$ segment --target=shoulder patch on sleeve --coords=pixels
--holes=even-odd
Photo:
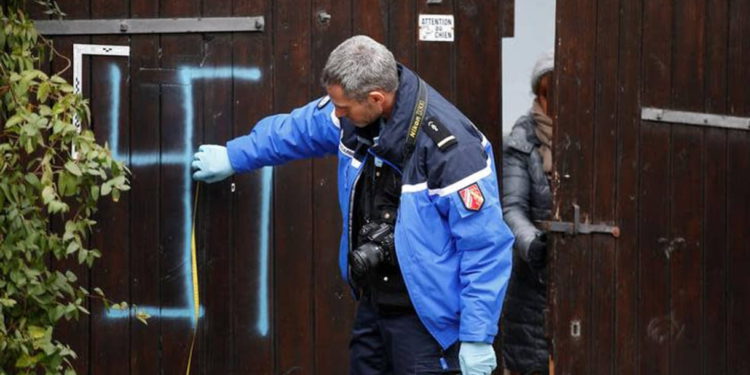
[[[445,128],[442,124],[435,120],[429,120],[422,126],[425,132],[435,143],[440,150],[444,151],[448,149],[457,143],[456,137],[452,135],[449,130]]]
[[[326,95],[320,99],[317,105],[318,110],[319,109],[321,109],[325,106],[330,102],[330,96]]]
[[[464,206],[467,210],[474,211],[479,211],[482,207],[484,202],[484,198],[481,189],[477,183],[471,185],[458,191],[458,193]]]

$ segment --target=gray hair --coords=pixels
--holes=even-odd
[[[331,52],[322,73],[321,82],[324,87],[336,84],[341,86],[346,96],[358,101],[362,101],[366,99],[369,92],[376,90],[382,90],[388,92],[396,91],[398,84],[397,64],[393,55],[386,47],[367,36],[358,35],[345,40]]]

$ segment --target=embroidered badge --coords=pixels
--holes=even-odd
[[[477,183],[475,183],[459,191],[458,193],[466,209],[473,211],[477,211],[480,210],[484,202],[484,198],[481,190]]]

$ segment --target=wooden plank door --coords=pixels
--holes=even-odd
[[[263,32],[51,36],[59,52],[71,58],[74,44],[104,44],[130,47],[130,57],[90,56],[83,57],[83,95],[91,101],[93,129],[99,142],[107,142],[115,157],[127,163],[132,171],[131,188],[117,203],[103,202],[91,243],[104,254],[93,271],[61,261],[60,267],[73,267],[86,288],[101,286],[115,301],[127,300],[152,316],[146,327],[127,312],[105,311],[102,306],[91,302],[92,315],[61,326],[55,335],[78,351],[77,373],[184,374],[194,327],[198,333],[192,360],[192,374],[348,374],[347,350],[355,303],[339,275],[337,257],[341,220],[336,201],[336,158],[306,160],[235,176],[222,182],[200,187],[196,224],[197,254],[201,315],[197,322],[192,319],[192,274],[189,252],[193,200],[197,187],[189,178],[189,159],[199,144],[219,144],[250,132],[255,123],[267,115],[286,112],[325,94],[318,80],[330,50],[352,34],[366,34],[387,45],[399,61],[416,71],[475,122],[495,146],[495,157],[500,159],[501,129],[501,40],[513,1],[448,0],[432,5],[423,1],[241,0],[79,0],[60,3],[69,20],[96,19],[228,17],[264,16]],[[454,14],[456,22],[456,40],[452,43],[418,42],[418,14]],[[46,69],[59,72],[67,62],[57,58]],[[36,19],[47,17],[35,9]],[[70,68],[64,78],[71,79]]]
[[[750,1],[690,0],[648,1],[604,0],[558,1],[554,112],[556,116],[555,152],[556,220],[572,221],[572,203],[580,205],[584,221],[620,226],[621,238],[600,234],[570,236],[554,233],[550,290],[551,332],[557,374],[705,374],[748,373],[750,345],[750,325],[743,317],[750,309],[749,275],[750,247],[742,228],[750,213],[750,131],[641,120],[642,107],[750,117],[750,96],[746,87],[750,79],[750,27],[740,15],[750,13]]]

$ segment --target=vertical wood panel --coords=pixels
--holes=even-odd
[[[189,222],[193,203],[194,183],[186,180],[186,164],[163,164],[161,166],[160,232],[161,238],[161,308],[166,309],[179,309],[183,312],[179,318],[163,316],[161,325],[162,353],[162,371],[169,374],[185,372],[194,328],[191,308],[192,304],[190,258],[187,254],[190,232]],[[200,134],[199,122],[203,115],[201,98],[202,86],[200,81],[189,79],[185,82],[172,82],[162,85],[161,98],[161,148],[162,156],[169,154],[182,154],[193,150],[184,150],[190,146],[195,147],[195,135]],[[189,67],[197,67],[203,58],[202,36],[198,34],[168,35],[161,35],[161,68],[173,70]],[[165,0],[160,2],[160,17],[196,17],[201,15],[200,1]],[[196,359],[192,363],[192,371],[198,371],[202,349],[201,342],[197,341],[194,351]],[[185,139],[192,133],[194,139]]]
[[[515,0],[501,0],[501,22],[502,26],[501,33],[501,37],[514,37],[515,33]]]
[[[589,216],[592,211],[594,107],[594,72],[595,33],[590,31],[596,27],[597,1],[590,0],[573,3],[558,3],[557,12],[558,26],[556,81],[555,93],[557,100],[555,124],[556,128],[554,153],[557,173],[564,178],[560,181],[556,205],[562,219],[569,220],[573,217],[571,204],[576,203],[580,205],[583,215]],[[551,270],[552,285],[549,296],[558,304],[564,304],[562,308],[555,309],[553,315],[555,338],[554,344],[556,371],[563,373],[586,374],[591,362],[590,351],[594,333],[590,298],[592,285],[591,236],[578,236],[573,238],[556,237],[553,254],[554,265]],[[575,322],[580,322],[580,337],[571,337],[571,326]],[[562,98],[577,98],[572,100]]]
[[[728,191],[727,234],[728,238],[727,271],[727,301],[728,307],[727,322],[728,334],[727,355],[728,373],[746,373],[750,371],[750,358],[747,354],[750,350],[750,323],[747,318],[747,313],[750,309],[750,275],[747,271],[750,260],[750,244],[747,240],[747,224],[750,220],[750,199],[747,178],[750,167],[750,133],[746,131],[729,131],[727,150],[727,187]],[[750,26],[745,15],[750,14],[750,1],[731,1],[729,10],[728,77],[728,114],[750,117],[750,95],[747,89],[747,82],[750,82],[750,71],[748,67],[750,60]]]
[[[200,227],[199,244],[203,261],[199,264],[201,283],[201,299],[206,311],[199,330],[203,345],[201,372],[207,374],[222,374],[231,373],[235,353],[232,340],[233,324],[233,305],[234,287],[232,270],[233,258],[232,245],[232,205],[231,178],[218,183],[210,184],[202,184],[202,204],[199,209]],[[233,119],[232,92],[233,77],[226,78],[205,78],[203,84],[203,138],[197,133],[199,144],[225,144],[232,136]],[[232,43],[232,35],[228,33],[210,33],[204,35],[204,49],[200,68],[208,72],[233,66]],[[213,0],[203,2],[204,17],[225,17],[232,15],[232,0]]]
[[[669,188],[670,184],[668,147],[669,143],[669,128],[662,124],[643,122],[640,154],[641,166],[640,184],[639,243],[640,302],[639,311],[640,364],[642,373],[667,373],[669,358],[668,346],[672,323],[669,313],[669,282],[667,253],[672,249],[669,234]]]
[[[329,157],[325,159],[313,161],[313,232],[314,243],[313,266],[315,276],[314,315],[315,321],[314,326],[315,374],[348,374],[348,346],[354,313],[354,302],[349,288],[339,275],[338,253],[341,230],[341,214],[336,204],[321,204],[325,202],[334,202],[337,195],[337,157]],[[315,97],[326,93],[320,84],[320,77],[329,53],[352,33],[351,1],[315,0],[313,4],[311,17],[315,20],[318,12],[323,10],[333,15],[329,23],[314,22],[312,33],[312,65],[311,96]]]
[[[738,235],[750,220],[750,196],[747,192],[746,172],[750,170],[750,149],[748,145],[748,136],[746,132],[730,131],[728,135],[727,150],[727,164],[728,176],[727,180],[728,206],[727,214],[728,220],[728,243],[727,276],[728,310],[726,323],[728,328],[727,343],[727,362],[729,374],[747,373],[750,369],[750,359],[747,354],[750,347],[750,328],[747,321],[747,313],[750,309],[750,277],[748,277],[747,266],[750,262],[750,246],[744,236]],[[750,108],[745,107],[745,115],[750,114]]]
[[[185,209],[182,198],[186,192],[179,190],[184,182],[184,171],[182,167],[171,164],[160,164],[161,179],[159,203],[160,237],[160,308],[164,310],[182,310],[190,306],[190,285],[185,282],[190,275],[186,268],[190,266],[185,256],[186,236],[190,234],[184,224]],[[162,359],[162,370],[171,373],[185,372],[193,328],[193,322],[189,315],[193,312],[189,310],[177,317],[160,314],[161,323]],[[178,85],[165,85],[161,86],[161,105],[160,118],[162,134],[168,135],[161,138],[160,147],[162,155],[179,152],[184,146],[183,139],[186,131],[183,127],[183,88]],[[189,104],[195,105],[195,101]]]
[[[592,165],[594,169],[592,218],[595,223],[612,222],[615,217],[616,192],[617,142],[618,86],[617,74],[619,67],[618,44],[611,42],[619,39],[619,5],[617,0],[601,0],[597,6],[595,68],[595,95],[593,161]],[[591,305],[592,311],[591,344],[592,352],[590,374],[612,374],[616,344],[613,325],[615,308],[615,239],[608,235],[592,235],[592,272]]]
[[[275,257],[276,339],[275,348],[276,372],[285,373],[294,371],[311,372],[314,366],[313,333],[309,328],[313,323],[313,289],[312,248],[313,238],[312,211],[311,160],[295,162],[275,168],[274,198],[275,224]],[[273,25],[275,76],[274,81],[274,112],[285,112],[307,103],[310,99],[311,63],[310,39],[311,35],[311,3],[285,0],[274,2],[275,19]]]
[[[233,337],[235,352],[233,369],[239,374],[274,374],[274,334],[276,327],[273,318],[275,312],[274,305],[273,262],[274,257],[273,234],[273,215],[268,220],[267,227],[263,227],[265,207],[271,207],[271,195],[263,196],[263,172],[257,171],[233,177],[237,187],[233,197],[234,252],[233,281],[235,285],[233,303]],[[267,29],[262,33],[235,33],[233,44],[233,65],[238,68],[259,68],[261,75],[260,80],[256,82],[235,80],[233,84],[233,115],[234,137],[247,134],[256,122],[272,112],[274,98],[272,37],[275,27],[270,1],[234,0],[233,16],[264,15]]]
[[[638,370],[638,340],[642,331],[638,324],[638,298],[640,290],[638,275],[639,246],[638,241],[638,210],[640,203],[638,191],[639,183],[639,146],[640,116],[642,9],[641,1],[620,1],[620,15],[618,87],[619,97],[617,139],[617,198],[616,202],[617,222],[623,235],[616,241],[615,260],[616,264],[615,277],[616,288],[615,331],[616,348],[613,366],[616,374],[636,374]]]
[[[379,42],[385,44],[388,40],[388,9],[390,2],[383,0],[357,0],[352,2],[351,20],[354,34],[362,34],[367,35]]]
[[[389,3],[389,21],[388,25],[389,35],[388,47],[393,53],[397,61],[403,64],[412,70],[416,68],[416,57],[417,23],[416,6],[414,1],[393,1]]]
[[[129,152],[129,134],[127,125],[129,124],[129,84],[127,78],[127,57],[93,57],[91,74],[92,82],[91,100],[92,124],[97,142],[101,144],[108,143],[113,152],[122,157],[119,160],[127,163]],[[93,247],[102,251],[102,257],[91,271],[91,287],[100,287],[105,290],[108,298],[117,302],[130,300],[129,277],[129,251],[130,198],[129,193],[123,193],[119,202],[112,202],[110,195],[103,198],[99,203],[100,210],[96,219],[98,223],[92,237]],[[92,306],[91,339],[92,363],[91,371],[96,374],[106,369],[115,374],[129,374],[129,333],[130,321],[128,317],[117,319],[108,318],[103,305],[97,301]],[[127,38],[106,36],[93,38],[92,42],[98,44],[128,45]],[[118,108],[112,108],[113,96],[120,97]],[[119,135],[117,144],[113,144],[111,134],[116,131]],[[118,80],[116,85],[104,77],[112,77]],[[120,73],[116,75],[112,73],[113,69]]]
[[[61,321],[53,334],[54,338],[70,346],[77,353],[77,359],[72,363],[77,373],[87,373],[90,365],[90,323],[91,317],[82,313],[78,321]],[[61,76],[72,84],[72,75],[73,43],[89,43],[91,38],[87,36],[66,36],[53,38],[54,48],[71,61],[66,61],[58,57],[53,60],[51,66],[51,72],[58,73],[70,63],[71,65]],[[89,270],[84,266],[79,265],[76,259],[57,261],[53,260],[51,264],[52,268],[70,270],[78,276],[78,285],[90,289]],[[89,0],[72,0],[61,7],[63,12],[67,13],[69,19],[88,18],[90,13],[90,5]],[[91,79],[85,79],[82,88],[83,97],[90,97]],[[83,59],[82,73],[86,74],[90,73],[90,59]],[[64,224],[52,217],[52,226]],[[89,301],[85,305],[90,311],[93,304]]]
[[[501,76],[501,53],[499,31],[500,26],[497,22],[499,9],[497,1],[462,1],[456,4],[456,40],[455,44],[456,60],[462,63],[455,66],[455,104],[468,118],[472,120],[488,139],[493,146],[495,153],[496,165],[500,165],[502,143],[500,139],[501,135],[499,128],[501,116],[500,110]],[[481,72],[481,79],[477,79],[477,72]]]
[[[639,260],[641,305],[639,309],[640,373],[669,373],[669,342],[674,325],[669,310],[670,284],[668,255],[673,245],[669,230],[670,224],[669,215],[671,204],[669,193],[671,189],[669,157],[670,141],[670,126],[660,123],[643,122],[641,134],[641,170],[639,226],[639,246],[641,253]],[[643,85],[644,106],[668,107],[670,103],[671,65],[672,5],[670,0],[666,5],[653,2],[644,2],[643,81],[649,83]]]
[[[122,156],[120,161],[127,162],[129,153],[129,82],[127,78],[129,57],[113,57],[97,56],[92,58],[90,75],[84,72],[85,79],[90,79],[92,84],[90,100],[92,116],[92,125],[98,142],[103,144],[107,141],[114,154]],[[130,196],[125,192],[117,203],[113,202],[110,197],[105,197],[100,203],[100,212],[97,219],[98,223],[93,236],[93,243],[103,254],[96,267],[91,270],[91,284],[102,288],[110,299],[116,301],[127,301],[131,299],[129,287],[129,238]],[[106,371],[113,374],[129,374],[130,342],[129,338],[130,318],[114,319],[108,318],[102,304],[96,303],[92,305],[91,340],[91,373],[100,373]],[[99,0],[91,2],[91,18],[102,18],[129,17],[128,2]],[[129,45],[129,39],[124,36],[97,36],[92,38],[93,44]],[[119,133],[115,145],[113,141],[112,132]],[[117,102],[113,101],[117,97],[121,99]],[[112,104],[120,106],[113,108]]]
[[[725,273],[727,254],[727,152],[727,131],[722,129],[707,129],[705,133],[704,154],[704,210],[703,229],[704,241],[702,258],[704,281],[703,292],[704,296],[703,333],[703,374],[727,373],[726,353],[727,349],[726,339],[727,335],[726,318],[727,309]],[[727,113],[726,99],[727,80],[728,2],[724,0],[709,0],[707,4],[706,25],[705,109],[711,113]]]
[[[417,40],[417,62],[415,68],[417,73],[429,84],[448,100],[454,103],[455,95],[454,89],[455,47],[455,43],[441,42],[429,42]],[[446,0],[439,4],[426,5],[426,1],[417,1],[417,16],[420,14],[455,14],[454,4],[453,0]]]
[[[161,180],[159,164],[131,165],[131,234],[130,261],[131,303],[138,306],[159,306],[161,293],[160,272],[160,192]],[[159,67],[159,35],[139,35],[131,37],[130,75],[131,83],[130,144],[132,154],[148,155],[159,154],[161,141],[160,118],[160,88],[158,83],[144,82],[139,78],[141,69],[154,69]],[[159,373],[161,366],[161,317],[153,316],[146,326],[137,322],[131,325],[131,346],[130,365],[132,374],[148,374]],[[141,17],[146,18],[158,16],[158,2],[147,0],[132,0],[130,12],[132,17]]]
[[[670,257],[670,313],[674,326],[670,338],[670,372],[676,374],[697,373],[701,367],[701,344],[702,282],[701,262],[703,205],[702,174],[702,129],[678,124],[673,127],[670,153],[672,170],[671,236],[674,246]],[[676,0],[674,8],[674,46],[672,64],[672,107],[697,111],[703,110],[704,37],[704,27],[705,2],[694,0]]]

